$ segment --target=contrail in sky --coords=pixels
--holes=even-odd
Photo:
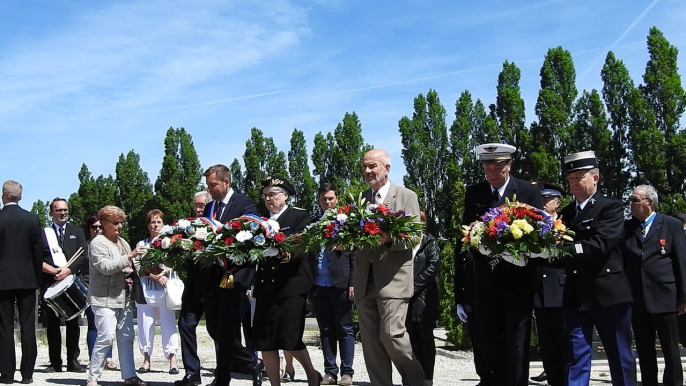
[[[598,56],[581,76],[579,79],[585,78],[588,73],[594,68],[596,64],[606,56],[608,52],[612,50],[638,23],[660,0],[654,0],[630,25],[620,36],[620,37],[613,42],[602,54]]]

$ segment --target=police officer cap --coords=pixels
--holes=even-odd
[[[497,143],[489,143],[477,146],[476,151],[480,161],[484,163],[504,162],[509,161],[512,159],[511,155],[518,149],[512,145]]]
[[[289,195],[294,195],[297,193],[293,187],[285,178],[276,176],[269,176],[260,182],[263,188],[268,187],[272,187],[272,186],[281,188],[285,190]]]
[[[542,198],[554,198],[552,197],[561,198],[566,195],[564,189],[558,186],[551,183],[545,182],[534,183],[539,187],[541,194]]]
[[[567,173],[582,170],[589,170],[598,167],[598,163],[594,151],[583,151],[568,155],[564,157],[565,168]]]

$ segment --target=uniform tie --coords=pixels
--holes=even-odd
[[[58,227],[58,236],[59,246],[62,247],[63,247],[64,237],[64,231],[63,227]]]
[[[493,200],[496,204],[500,202],[500,195],[498,190],[497,189],[492,191]]]

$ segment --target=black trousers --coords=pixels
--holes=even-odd
[[[522,288],[498,288],[489,293],[481,292],[476,294],[476,325],[477,343],[481,348],[493,372],[493,379],[482,379],[482,383],[486,385],[509,386],[528,386],[529,366],[529,354],[531,331],[531,319],[533,311],[533,289],[524,287]]]
[[[473,358],[476,372],[483,384],[486,385],[488,380],[493,379],[493,372],[482,349],[483,345],[478,343],[478,337],[476,333],[477,319],[472,307],[465,305],[465,311],[467,315],[467,327],[469,335],[473,348]]]
[[[678,344],[679,331],[676,312],[666,313],[657,313],[637,312],[632,315],[632,324],[641,373],[642,386],[658,386],[658,369],[656,355],[656,333],[659,338],[665,362],[663,381],[664,386],[683,385],[683,375]]]
[[[217,350],[217,364],[215,372],[216,386],[230,385],[232,363],[238,368],[245,369],[258,363],[253,353],[241,345],[240,336],[235,336],[241,321],[240,309],[241,305],[241,297],[245,297],[245,290],[239,289],[212,288],[206,293],[205,300],[206,324],[209,335],[214,339]]]
[[[4,379],[13,379],[16,366],[14,331],[14,306],[16,301],[20,327],[22,355],[20,367],[20,372],[23,379],[32,379],[37,355],[37,346],[35,330],[36,315],[37,289],[0,290],[0,376]]]
[[[43,303],[47,320],[46,332],[48,345],[49,357],[50,362],[53,367],[58,368],[62,366],[61,350],[62,342],[60,328],[62,321],[48,305]],[[79,347],[80,331],[79,321],[81,317],[77,317],[73,319],[65,322],[66,334],[67,365],[78,361],[78,357],[80,353]]]
[[[535,308],[536,325],[538,333],[538,340],[544,369],[548,378],[547,381],[550,386],[562,386],[565,382],[565,378],[564,374],[567,361],[568,345],[568,340],[565,332],[562,312],[562,308],[555,307],[549,308]]]
[[[197,327],[205,312],[205,305],[202,299],[198,300],[190,296],[182,298],[182,306],[179,317],[178,324],[181,346],[182,360],[184,367],[186,376],[189,377],[200,379],[200,362],[197,350],[197,335],[196,333]]]
[[[435,324],[435,318],[428,317],[420,321],[412,321],[411,307],[406,320],[406,326],[413,352],[415,356],[421,365],[424,371],[426,380],[432,380],[434,373],[436,350],[435,342],[433,332]]]

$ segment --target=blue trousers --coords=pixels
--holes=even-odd
[[[632,346],[631,315],[631,303],[625,303],[584,311],[565,309],[563,314],[565,329],[569,339],[569,354],[565,374],[567,386],[587,386],[590,381],[592,343],[593,327],[595,326],[603,344],[607,357],[610,369],[612,385],[617,386],[632,386],[636,385],[635,372],[635,361]]]
[[[352,309],[352,302],[348,297],[348,290],[331,287],[316,286],[312,293],[312,301],[320,331],[321,344],[324,356],[324,363],[325,373],[337,378],[339,370],[336,363],[337,343],[340,348],[341,359],[340,374],[353,376],[353,363],[355,339],[353,330]]]

